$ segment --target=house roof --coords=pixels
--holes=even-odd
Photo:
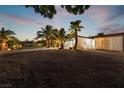
[[[78,37],[85,38],[92,38],[90,37],[82,36],[78,36]]]
[[[99,35],[87,37],[83,36],[79,36],[77,37],[86,38],[90,38],[90,39],[102,37],[106,37],[117,36],[124,35],[124,32],[120,33],[118,33],[110,34],[103,35],[97,36]]]
[[[97,35],[98,36],[93,36],[92,38],[105,37],[106,37],[118,36],[122,35],[123,37],[124,33],[123,31],[122,33],[120,33],[108,34],[99,36]]]

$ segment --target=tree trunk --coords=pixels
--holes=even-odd
[[[49,38],[48,43],[48,48],[52,47],[51,46],[51,40]]]
[[[64,49],[64,46],[62,42],[61,41],[60,48],[60,49]]]
[[[49,48],[49,40],[47,38],[46,43],[46,47]]]
[[[77,34],[77,30],[75,30],[75,42],[74,49],[77,49],[78,39]]]
[[[53,42],[51,38],[50,43],[50,47],[53,47]]]

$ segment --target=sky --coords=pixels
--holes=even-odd
[[[105,34],[112,34],[117,33],[124,32],[124,7],[122,4],[121,6],[117,5],[113,6],[115,5],[100,6],[102,5],[91,6],[88,10],[86,10],[84,14],[80,15],[74,15],[70,14],[63,9],[59,6],[56,6],[57,14],[52,18],[54,19],[44,18],[39,14],[36,14],[33,9],[34,8],[25,8],[24,6],[18,5],[10,5],[4,6],[6,5],[0,5],[0,29],[3,27],[5,27],[5,29],[9,29],[15,32],[16,33],[16,37],[21,40],[27,40],[25,39],[32,40],[36,37],[36,32],[42,29],[41,28],[41,27],[45,27],[47,25],[51,25],[56,28],[60,29],[60,28],[64,27],[66,31],[68,31],[70,26],[70,22],[73,21],[80,20],[82,21],[81,25],[85,27],[78,33],[78,35],[83,36],[93,36],[101,32],[102,32]]]

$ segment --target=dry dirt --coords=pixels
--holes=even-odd
[[[110,52],[106,51],[86,50],[40,50],[38,51],[17,52],[9,53],[5,53],[0,56],[0,87],[23,87],[28,88],[28,87],[32,88],[33,87],[37,88],[39,87],[44,88],[42,87],[52,88],[56,88],[54,87],[61,88],[85,88],[90,87],[90,88],[94,87],[96,88],[100,87],[104,88],[117,87],[124,87],[124,53],[122,52]]]

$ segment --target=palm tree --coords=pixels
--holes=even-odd
[[[64,48],[64,43],[69,39],[71,38],[67,36],[70,36],[67,34],[66,36],[66,32],[64,28],[62,28],[59,30],[55,29],[53,32],[53,36],[55,39],[55,40],[59,42],[59,48],[62,49]]]
[[[6,48],[7,48],[8,45],[7,44],[8,41],[14,37],[15,36],[11,36],[16,34],[12,31],[10,30],[5,30],[3,26],[1,30],[0,29],[0,34],[1,48],[2,50]]]
[[[78,42],[78,38],[77,35],[78,31],[81,31],[81,28],[85,28],[82,26],[80,26],[81,20],[76,20],[78,21],[74,21],[70,22],[71,26],[70,27],[71,32],[72,31],[74,35],[75,41],[74,49],[78,48],[77,47]]]
[[[7,42],[9,48],[12,49],[21,48],[22,46],[22,45],[19,39],[13,36],[10,38],[9,39]]]
[[[50,42],[51,36],[52,26],[51,25],[47,25],[45,28],[41,28],[42,30],[37,32],[37,37],[34,39],[45,38],[46,40],[46,47],[49,48],[50,46]]]

